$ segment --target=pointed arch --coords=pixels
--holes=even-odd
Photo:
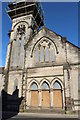
[[[29,23],[25,21],[21,21],[17,22],[13,27],[13,31],[15,27],[20,23],[26,23],[29,27]]]
[[[50,89],[48,83],[44,81],[42,84],[42,90],[49,90]]]
[[[62,89],[64,89],[64,85],[61,79],[57,78],[54,78],[51,82],[51,87],[53,90],[53,86],[55,82],[59,83]]]
[[[42,89],[42,85],[43,83],[47,83],[47,84],[49,87],[50,89],[50,84],[49,80],[48,80],[45,78],[41,80],[40,83],[40,89]]]
[[[37,86],[39,90],[39,85],[37,81],[37,80],[34,79],[32,80],[28,83],[28,89],[30,89],[32,84],[35,83]]]
[[[33,57],[33,52],[36,46],[43,38],[47,38],[48,40],[52,42],[52,43],[55,47],[57,55],[59,53],[58,50],[58,49],[54,41],[48,37],[44,36],[40,38],[34,45],[31,52],[31,57]]]
[[[50,83],[47,79],[43,79],[40,84],[40,86],[42,90],[42,107],[45,108],[50,107]]]
[[[53,104],[55,108],[62,108],[63,106],[63,93],[62,95],[63,89],[62,91],[63,86],[62,82],[58,79],[54,79],[51,84],[53,91]]]
[[[55,81],[55,83],[53,85],[53,89],[62,89],[62,88],[61,84],[57,81]]]
[[[30,87],[30,90],[38,90],[38,85],[34,82],[33,82]]]
[[[38,98],[38,85],[37,81],[33,80],[30,82],[30,93],[31,99],[29,99],[30,101],[30,106],[33,107],[38,107],[38,101],[39,103]]]

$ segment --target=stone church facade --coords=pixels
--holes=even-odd
[[[78,92],[78,69],[80,64],[79,61],[79,53],[80,49],[71,43],[66,40],[67,39],[50,30],[44,26],[43,18],[43,14],[37,13],[39,8],[40,9],[42,13],[40,6],[41,5],[34,2],[32,3],[22,2],[17,2],[19,3],[9,4],[9,6],[8,15],[11,17],[12,21],[12,28],[10,32],[10,41],[8,45],[7,53],[6,62],[4,70],[5,72],[5,78],[6,83],[4,89],[6,90],[8,94],[12,95],[16,88],[19,90],[19,98],[23,96],[23,101],[22,103],[24,111],[28,110],[29,109],[59,109],[63,110],[68,109],[73,111],[78,110],[79,103]],[[42,26],[43,26],[42,29],[38,29]],[[15,14],[15,10],[16,8],[16,13]],[[34,12],[33,10],[34,7]],[[24,12],[25,9],[25,14]]]

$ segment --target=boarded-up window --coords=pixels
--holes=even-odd
[[[47,82],[44,82],[42,85],[42,107],[47,108],[45,107],[50,107],[50,98],[49,85],[48,86]]]
[[[36,83],[32,83],[31,88],[31,107],[38,107],[38,87]]]
[[[62,96],[61,85],[56,81],[53,86],[53,107],[60,108],[62,108]]]

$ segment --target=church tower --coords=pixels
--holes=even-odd
[[[24,44],[25,46],[32,37],[34,33],[35,34],[38,31],[40,27],[44,25],[43,19],[44,21],[43,12],[39,2],[33,2],[35,1],[31,2],[21,1],[22,0],[18,1],[18,0],[16,2],[10,3],[8,4],[8,8],[7,12],[10,17],[12,20],[12,28],[9,32],[10,37],[10,41],[8,47],[8,51],[7,56],[5,69],[15,69],[15,68],[19,69],[23,69],[24,63]],[[11,52],[11,57],[10,54],[10,50]]]
[[[35,34],[37,33],[40,28],[40,27],[44,25],[44,21],[43,12],[41,6],[39,2],[34,2],[36,1],[31,2],[18,0],[15,2],[8,3],[8,7],[7,12],[12,21],[12,28],[9,32],[8,34],[10,38],[10,41],[8,45],[7,55],[6,60],[5,69],[7,78],[6,79],[5,89],[8,93],[9,94],[13,94],[13,93],[17,87],[19,90],[19,97],[25,97],[25,81],[26,75],[24,75],[25,71],[24,65],[25,63],[25,46],[27,46],[28,42],[30,42]]]

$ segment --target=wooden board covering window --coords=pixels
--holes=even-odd
[[[31,106],[34,107],[38,107],[38,91],[31,91]]]
[[[42,107],[50,107],[50,95],[49,91],[42,91]]]
[[[62,108],[62,95],[61,90],[53,90],[53,107],[60,108]]]

